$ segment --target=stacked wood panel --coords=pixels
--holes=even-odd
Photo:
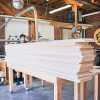
[[[71,81],[80,82],[84,81],[89,80],[91,79],[91,75],[89,72],[93,65],[94,57],[95,57],[94,53],[92,49],[93,48],[91,45],[87,45],[90,43],[88,42],[94,42],[94,40],[92,39],[71,39],[69,40],[59,40],[44,42],[25,43],[23,44],[10,44],[5,46],[6,52],[6,62],[9,64],[14,65],[18,67],[24,68],[24,69],[32,71],[36,71],[49,74],[60,78],[66,79]]]

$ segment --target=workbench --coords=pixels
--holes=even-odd
[[[67,82],[70,80],[67,80],[60,78],[47,74],[35,71],[34,72],[32,71],[28,71],[26,68],[24,69],[21,68],[10,64],[7,64],[7,67],[9,67],[9,81],[10,89],[10,93],[13,93],[13,69],[17,70],[24,73],[24,86],[26,89],[27,91],[28,86],[28,82],[27,75],[29,75],[29,86],[31,90],[33,86],[33,81],[32,76],[45,80],[54,84],[54,100],[61,100],[61,84],[65,82]],[[86,82],[82,82],[80,83],[74,82],[74,100],[86,100]]]

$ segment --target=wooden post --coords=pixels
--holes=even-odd
[[[78,83],[74,82],[74,100],[80,100],[80,83]]]
[[[95,85],[94,96],[94,100],[100,100],[100,73],[99,75],[95,75]]]
[[[80,100],[86,100],[86,82],[81,82],[80,85]]]
[[[75,1],[75,29],[77,26],[77,3]]]
[[[38,21],[37,14],[35,14],[35,28],[36,38],[36,42],[39,42],[39,38],[38,29]]]
[[[57,78],[56,82],[54,84],[54,100],[61,100],[61,82],[60,78]]]
[[[36,42],[39,42],[39,38],[38,29],[38,21],[37,14],[35,14],[35,28],[36,38]],[[44,84],[41,85],[44,86]],[[42,81],[44,81],[43,79]]]
[[[11,94],[13,91],[13,69],[9,68],[9,80],[10,92]]]
[[[41,83],[42,87],[44,87],[45,81],[46,80],[41,79]]]
[[[72,5],[72,11],[76,12],[75,13],[75,22],[71,24],[74,25],[72,26],[76,28],[77,26],[77,3],[75,1],[75,5],[76,6]],[[75,40],[75,33],[73,33],[73,37]]]
[[[27,74],[24,74],[24,86],[27,90],[28,86],[28,81]]]
[[[29,85],[30,89],[33,89],[33,78],[30,74],[29,76]]]
[[[31,21],[31,38],[33,34],[33,36],[32,40],[35,40],[35,30],[34,26],[35,28],[34,21]]]
[[[94,3],[94,0],[91,0],[92,3]]]

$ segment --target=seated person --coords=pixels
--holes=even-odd
[[[20,41],[16,43],[18,44],[21,43],[26,43],[25,40],[25,36],[26,35],[22,34],[20,36]],[[15,71],[17,72],[17,81],[16,85],[19,85],[20,83],[20,72],[19,71]],[[22,78],[22,82],[24,85],[24,78]]]

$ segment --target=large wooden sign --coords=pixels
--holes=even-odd
[[[100,46],[100,28],[96,30],[94,34],[94,39],[97,40],[96,44]]]

